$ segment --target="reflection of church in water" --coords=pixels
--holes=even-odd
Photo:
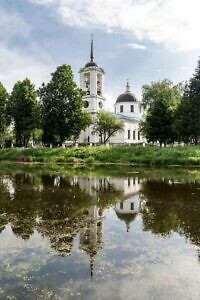
[[[103,224],[105,216],[105,209],[113,209],[119,221],[126,222],[122,226],[128,230],[132,221],[133,223],[143,205],[140,196],[141,183],[139,178],[114,178],[108,177],[100,178],[75,176],[69,183],[59,176],[45,177],[44,175],[42,183],[34,190],[36,199],[40,196],[42,207],[38,206],[37,216],[32,218],[26,214],[21,215],[20,205],[17,214],[10,213],[3,217],[8,220],[4,222],[2,228],[10,222],[13,233],[25,239],[29,239],[32,234],[34,228],[43,236],[48,237],[52,249],[58,254],[62,256],[71,256],[74,243],[74,238],[78,236],[78,245],[79,249],[86,253],[89,258],[90,264],[91,276],[93,276],[93,271],[95,259],[104,246],[103,239]],[[2,183],[7,186],[8,190],[6,197],[9,195],[9,200],[24,198],[23,194],[18,195],[16,191],[21,189],[16,189],[15,182],[8,177],[4,177]],[[30,181],[30,176],[16,178],[20,184],[24,184]],[[81,204],[76,199],[76,206],[71,200],[79,196],[82,195]],[[59,197],[59,202],[49,201],[53,197]],[[66,193],[69,189],[69,200],[65,204]],[[72,205],[70,207],[70,200]]]
[[[122,192],[118,198],[119,200],[114,206],[114,210],[118,219],[124,222],[128,232],[130,228],[130,225],[137,217],[144,205],[144,202],[141,200],[140,193],[141,186],[139,178],[127,178],[123,179],[119,178],[108,178],[104,179],[90,178],[84,178],[78,177],[74,180],[78,181],[80,188],[88,192],[91,196],[95,196],[94,199],[96,199],[96,204],[89,208],[87,212],[87,220],[85,224],[85,227],[80,230],[80,244],[79,248],[84,251],[88,254],[90,260],[90,264],[91,276],[93,276],[93,270],[95,258],[99,251],[103,249],[103,226],[104,214],[103,209],[98,207],[98,193],[101,188],[107,188],[110,184],[113,188],[113,190],[117,190]]]
[[[88,218],[86,224],[86,225],[80,232],[80,249],[84,251],[88,254],[90,261],[90,265],[91,277],[93,276],[93,272],[94,260],[99,250],[103,249],[102,233],[102,229],[103,213],[102,209],[99,208],[95,205],[88,210]]]
[[[115,211],[118,218],[126,224],[127,233],[128,231],[129,233],[130,225],[137,217],[144,205],[144,200],[141,200],[140,190],[141,188],[140,183],[140,179],[136,178],[128,178],[128,179],[124,181],[124,196],[122,200],[115,205]]]

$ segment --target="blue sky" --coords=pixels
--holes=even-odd
[[[126,79],[129,78],[132,88],[136,95],[140,98],[142,85],[157,80],[168,78],[175,83],[189,79],[194,71],[200,51],[200,41],[199,37],[200,21],[199,17],[200,5],[200,0],[76,0],[0,0],[0,61],[0,80],[6,87],[10,91],[16,81],[29,77],[39,87],[43,81],[47,81],[57,66],[65,63],[71,65],[77,82],[79,82],[78,70],[89,60],[90,34],[94,33],[95,61],[104,68],[106,73],[105,86],[108,107],[111,108],[118,94],[124,92]]]

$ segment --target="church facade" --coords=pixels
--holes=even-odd
[[[144,143],[145,140],[140,133],[139,129],[139,125],[143,115],[144,111],[141,101],[138,100],[131,90],[129,82],[127,81],[125,92],[120,95],[115,102],[114,109],[113,113],[116,118],[122,120],[124,126],[122,131],[117,133],[109,139],[109,144],[135,144]],[[90,62],[86,63],[84,67],[80,69],[80,87],[84,92],[84,109],[91,114],[92,120],[95,121],[98,112],[102,110],[106,111],[106,100],[104,96],[104,79],[105,73],[103,69],[94,61],[93,48],[93,40],[92,38],[91,45]],[[93,134],[93,125],[92,125],[85,129],[87,130],[82,131],[77,142],[81,144],[100,144],[100,138],[97,134]]]

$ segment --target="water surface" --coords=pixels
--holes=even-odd
[[[2,168],[0,172],[0,299],[136,299],[200,299],[200,181],[184,175],[178,171],[166,176],[165,171],[125,170],[115,173],[105,169],[100,172],[71,169],[63,170],[45,170],[39,167],[33,169],[25,166],[16,168]]]

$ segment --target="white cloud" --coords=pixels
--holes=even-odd
[[[14,36],[25,38],[29,36],[31,29],[30,27],[17,13],[9,14],[2,10],[1,12],[0,10],[0,24],[1,28],[0,33],[0,40],[2,40],[5,42],[9,42]]]
[[[0,14],[0,56],[1,60],[0,69],[0,81],[10,92],[16,81],[25,79],[27,77],[31,79],[37,87],[44,81],[48,79],[52,70],[53,65],[50,57],[40,49],[38,47],[30,38],[31,34],[31,28],[29,24],[23,20],[19,14],[15,13],[9,13],[1,11]],[[23,44],[18,43],[19,38],[24,40]],[[28,46],[25,50],[24,43]],[[13,43],[13,41],[16,37],[16,43]]]
[[[36,86],[36,87],[40,86],[42,82],[47,80],[52,72],[52,67],[47,61],[46,63],[35,58],[21,53],[15,50],[10,50],[6,47],[1,45],[0,48],[1,65],[0,72],[0,80],[7,89],[11,91],[13,86],[16,82],[16,81],[25,79],[27,77],[31,79]]]
[[[141,44],[135,43],[130,43],[126,44],[123,46],[128,47],[134,49],[142,50],[146,50],[146,46]]]
[[[29,1],[37,4],[45,5],[48,5],[56,3],[56,0],[31,0]]]
[[[139,41],[148,40],[155,43],[164,45],[172,50],[181,51],[185,51],[200,50],[200,41],[199,37],[200,20],[199,16],[200,6],[200,0],[194,0],[135,0],[80,0],[76,1],[72,0],[32,0],[30,1],[44,5],[48,5],[52,4],[52,8],[55,9],[60,16],[62,21],[68,26],[90,28],[97,28],[107,31],[115,31],[122,30],[122,32],[131,34]]]

